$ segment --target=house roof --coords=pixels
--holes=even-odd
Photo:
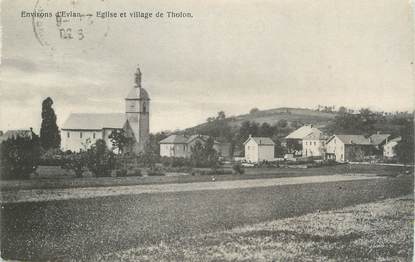
[[[390,140],[386,143],[386,145],[392,143],[397,143],[401,141],[402,139],[400,136],[395,138],[394,138]]]
[[[126,98],[127,99],[144,99],[149,100],[149,96],[147,91],[143,88],[135,87],[131,89]]]
[[[186,144],[188,139],[188,138],[183,135],[170,135],[170,136],[164,139],[159,142],[161,144]]]
[[[311,125],[305,125],[294,131],[284,138],[289,139],[302,139],[312,133],[321,133],[321,131]]]
[[[101,130],[105,128],[113,128],[122,129],[126,121],[126,117],[124,113],[96,113],[98,114],[92,113],[74,113],[76,114],[71,114],[65,122],[62,128],[63,130],[67,129],[74,130]]]
[[[195,134],[197,135],[192,135],[188,138],[187,143],[189,143],[198,138],[202,139],[205,143],[209,138],[210,137],[205,135],[201,135]],[[215,145],[216,144],[218,144],[220,143],[216,140],[214,140]]]
[[[161,144],[187,144],[198,138],[202,139],[205,143],[209,137],[210,136],[200,135],[192,135],[189,137],[182,135],[170,135],[170,136],[164,139],[159,142]],[[218,141],[214,140],[215,145],[216,144],[220,144]]]
[[[254,141],[259,145],[274,145],[276,144],[272,141],[273,140],[267,137],[250,137],[243,143],[245,144],[250,140],[252,139]]]
[[[303,138],[303,140],[327,140],[328,138],[328,136],[322,133],[314,132],[312,133],[311,133]]]
[[[372,144],[369,139],[362,135],[334,135],[327,141],[330,141],[333,137],[337,137],[340,140],[345,144],[349,145],[353,144],[362,145],[372,145]]]
[[[373,145],[378,145],[382,143],[392,135],[389,134],[374,134],[370,136],[371,141]]]

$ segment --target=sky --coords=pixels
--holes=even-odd
[[[0,130],[33,127],[39,129],[42,100],[49,96],[53,99],[59,125],[63,124],[70,113],[124,112],[124,98],[134,85],[134,73],[139,63],[143,76],[143,86],[151,96],[150,121],[150,132],[180,129],[198,124],[222,110],[228,115],[246,114],[252,108],[266,109],[281,107],[315,108],[319,105],[333,105],[354,108],[368,107],[374,110],[397,111],[412,111],[414,107],[414,20],[408,0],[327,0],[305,1],[232,0],[214,1],[177,0],[164,1],[66,0],[3,0],[1,7],[2,38],[0,102]],[[46,12],[69,11],[95,14],[88,19],[70,18],[59,27],[54,18],[33,19],[29,17],[21,17],[22,11],[31,12],[35,10]],[[129,11],[152,12],[183,12],[192,14],[192,18],[128,18]],[[97,11],[126,12],[127,18],[100,18],[95,16]],[[61,28],[73,30],[74,39],[60,39]],[[82,29],[83,39],[78,33]]]

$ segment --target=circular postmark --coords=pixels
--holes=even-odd
[[[102,19],[95,18],[95,10],[104,10],[105,1],[99,0],[65,0],[61,1],[45,0],[36,0],[32,18],[32,23],[34,35],[40,45],[51,51],[76,52],[84,52],[96,48],[103,43],[108,35],[109,29],[109,23]]]

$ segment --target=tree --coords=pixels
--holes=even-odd
[[[209,137],[206,142],[204,146],[203,151],[205,159],[207,166],[212,167],[217,167],[218,161],[218,154],[216,150],[214,148],[214,139],[211,137]]]
[[[226,116],[224,111],[219,111],[217,116],[217,120],[225,120]]]
[[[344,114],[348,112],[347,108],[343,106],[341,106],[340,108],[339,106],[338,113],[340,114]]]
[[[204,144],[203,145],[200,141],[196,141],[195,145],[191,148],[191,155],[190,159],[192,166],[197,167],[213,167],[213,168],[217,167],[218,163],[218,158],[219,158],[218,154],[214,148],[214,139],[210,136]]]
[[[110,176],[111,172],[115,165],[115,161],[114,154],[110,151],[108,149],[104,140],[98,139],[92,147],[87,151],[88,157],[88,161],[87,166],[89,170],[97,176]]]
[[[156,145],[150,141],[151,142],[147,143],[144,149],[144,152],[140,153],[139,158],[140,156],[140,160],[143,164],[145,166],[150,168],[150,170],[154,170],[155,168],[155,164],[159,158],[159,153],[157,153],[157,151],[158,145]]]
[[[40,147],[39,137],[35,134],[32,131],[30,136],[17,136],[6,140],[2,142],[0,155],[1,157],[1,168],[0,173],[2,179],[25,179],[29,178],[30,173],[35,171],[39,163],[41,150]]]
[[[109,138],[115,148],[117,149],[118,153],[119,154],[123,153],[126,147],[131,141],[131,139],[126,136],[125,130],[121,129],[115,129],[117,130],[113,130],[109,136]]]
[[[204,152],[202,143],[200,141],[196,141],[195,145],[191,147],[191,154],[190,159],[192,166],[197,167],[201,166],[204,161]]]
[[[272,137],[274,133],[274,130],[268,123],[264,122],[260,127],[259,131],[259,135],[265,137]]]
[[[399,161],[405,164],[412,164],[414,161],[414,124],[413,120],[410,120],[405,123],[400,132],[402,140],[397,144],[395,149],[396,151],[397,157]]]
[[[252,108],[249,113],[250,114],[255,114],[259,112],[259,109],[257,108]]]
[[[276,124],[277,128],[284,128],[288,127],[288,123],[287,120],[283,119],[279,120]]]
[[[59,129],[56,123],[57,118],[53,108],[52,109],[53,101],[49,96],[42,103],[42,112],[41,114],[42,120],[40,132],[40,142],[43,149],[47,150],[51,148],[60,148],[61,138]]]

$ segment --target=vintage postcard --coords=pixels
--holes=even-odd
[[[414,122],[415,78],[414,73],[414,0],[296,0],[219,0],[213,1],[179,0],[164,1],[120,0],[2,0],[1,5],[0,167],[0,255],[2,261],[414,261]]]

